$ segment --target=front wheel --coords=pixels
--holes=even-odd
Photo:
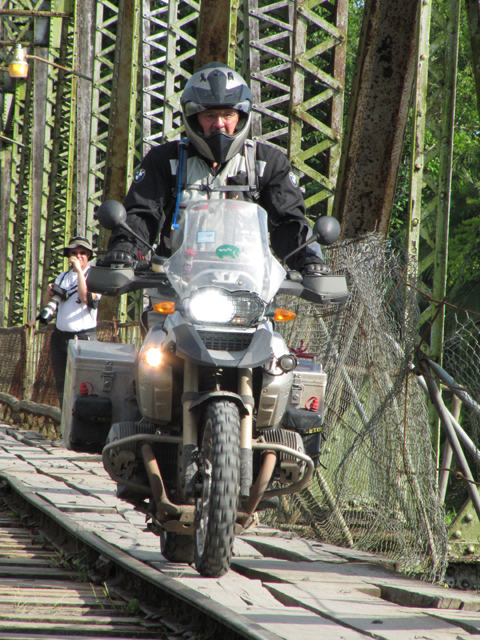
[[[202,576],[219,577],[226,573],[230,566],[233,548],[239,495],[240,469],[240,419],[238,407],[234,403],[227,401],[213,401],[206,406],[203,422],[203,434],[199,457],[200,485],[199,495],[197,499],[196,510],[194,542],[195,546],[195,567]]]

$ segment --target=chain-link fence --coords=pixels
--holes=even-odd
[[[395,561],[400,569],[408,573],[421,571],[426,579],[434,580],[442,577],[446,566],[446,534],[443,509],[437,499],[436,474],[425,397],[410,373],[418,333],[418,310],[415,289],[406,287],[405,268],[400,256],[390,249],[380,235],[374,234],[358,240],[344,243],[324,252],[334,274],[346,274],[350,295],[349,302],[340,309],[335,305],[321,307],[290,299],[281,303],[297,310],[297,320],[281,330],[291,349],[307,350],[315,355],[328,375],[324,429],[326,436],[321,462],[310,488],[282,503],[280,511],[273,518],[275,524],[299,529],[303,535],[311,535],[330,543],[382,554]]]

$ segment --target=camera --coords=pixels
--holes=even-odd
[[[51,321],[55,314],[58,308],[60,302],[66,299],[67,292],[59,286],[57,284],[53,284],[52,287],[53,295],[51,299],[38,315],[36,318],[39,322],[43,324],[47,324]]]

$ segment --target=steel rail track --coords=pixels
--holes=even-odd
[[[68,636],[72,640],[88,637],[116,639],[121,638],[166,638],[168,631],[166,626],[149,615],[142,614],[136,600],[125,601],[116,590],[110,592],[106,585],[96,585],[85,580],[78,568],[66,561],[56,545],[52,544],[33,518],[33,508],[25,512],[21,500],[3,483],[0,501],[0,640],[60,639]]]
[[[46,504],[17,480],[0,471],[10,487],[23,502],[35,521],[40,523],[43,531],[50,531],[49,540],[64,539],[62,546],[67,549],[79,548],[89,556],[89,565],[99,569],[100,573],[91,572],[90,577],[96,582],[101,582],[105,576],[107,586],[109,581],[105,573],[112,577],[114,582],[123,585],[134,584],[135,588],[129,590],[132,599],[135,595],[149,607],[161,605],[177,613],[179,620],[190,619],[200,636],[207,632],[209,640],[235,640],[242,638],[254,640],[282,640],[279,636],[264,629],[228,608],[174,580],[102,540],[90,532],[81,529],[73,518],[67,517],[53,506]],[[137,637],[164,637],[140,635]],[[0,631],[0,640],[4,639]]]
[[[74,512],[70,515],[47,502],[16,477],[15,473],[0,467],[0,476],[19,502],[46,539],[58,546],[59,539],[65,554],[73,555],[75,550],[81,550],[90,568],[88,577],[98,584],[115,585],[115,592],[120,594],[127,584],[130,599],[135,598],[145,604],[146,610],[152,612],[154,607],[165,609],[175,613],[178,627],[189,633],[193,627],[195,636],[223,640],[249,639],[254,640],[281,640],[279,636],[265,629],[225,606],[138,560],[79,525]],[[146,631],[140,637],[165,637],[161,635],[145,635]],[[0,639],[14,636],[2,636],[0,615]],[[28,445],[28,437],[22,439],[22,443]],[[188,629],[181,620],[189,620]],[[142,625],[141,621],[137,619],[135,625]],[[160,550],[158,545],[158,555],[160,559]],[[68,635],[69,639],[73,640],[73,636]]]

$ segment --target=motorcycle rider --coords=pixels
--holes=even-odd
[[[306,216],[306,210],[298,181],[285,155],[277,148],[260,142],[254,143],[248,137],[252,113],[252,95],[244,79],[226,64],[212,62],[199,69],[188,81],[180,99],[186,136],[182,142],[168,142],[151,149],[142,161],[124,202],[127,213],[127,223],[131,229],[151,244],[158,243],[156,252],[167,257],[180,246],[182,234],[182,212],[189,203],[203,199],[228,198],[248,200],[256,203],[267,210],[271,247],[280,260],[299,247],[312,234]],[[112,233],[103,265],[130,265],[141,258],[146,247],[121,227]],[[287,261],[288,266],[304,273],[328,273],[318,243],[313,243]]]

